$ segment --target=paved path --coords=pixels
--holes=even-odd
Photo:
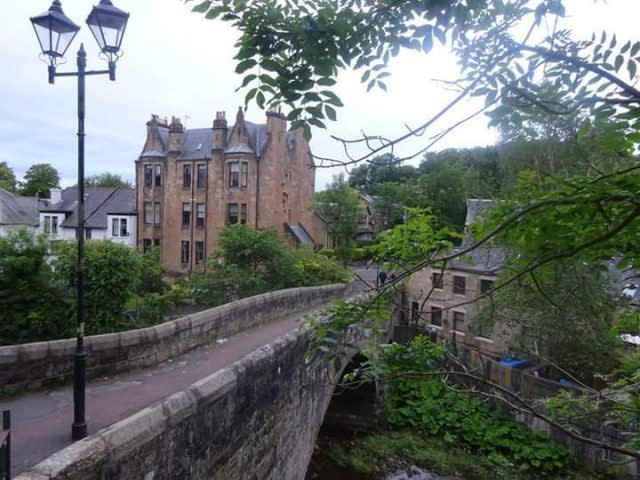
[[[87,421],[90,435],[149,406],[176,392],[184,389],[199,380],[231,364],[275,339],[300,326],[300,320],[312,311],[303,311],[244,331],[224,339],[220,339],[186,353],[172,360],[145,369],[92,380],[87,384]],[[68,386],[49,392],[39,392],[27,394],[0,403],[0,410],[9,408],[12,413],[12,474],[16,475],[28,469],[62,448],[70,444],[70,433],[73,414],[72,401],[72,386]],[[358,273],[368,280],[370,270],[357,269]],[[354,282],[355,290],[365,290],[364,282]]]

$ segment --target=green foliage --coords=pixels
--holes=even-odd
[[[352,256],[351,261],[356,262],[358,262],[366,260],[370,258],[371,258],[371,251],[367,248],[360,247],[356,247],[353,251],[353,255]]]
[[[418,173],[416,167],[409,165],[402,165],[398,159],[391,155],[386,154],[372,159],[369,163],[358,166],[351,171],[349,175],[349,186],[357,189],[363,193],[370,194],[375,194],[375,185],[383,183],[402,183],[416,177]]]
[[[379,264],[385,263],[393,269],[399,269],[404,270],[409,268],[435,252],[440,251],[446,251],[453,246],[452,241],[461,237],[457,233],[448,228],[437,228],[437,218],[427,210],[407,208],[405,212],[405,224],[396,226],[392,229],[380,234],[377,242],[369,247],[375,262]]]
[[[165,319],[167,314],[176,307],[182,304],[189,298],[190,292],[186,285],[177,280],[162,292],[149,292],[138,299],[137,307],[138,323],[142,325],[152,325],[162,323]]]
[[[154,246],[141,256],[140,267],[140,279],[138,287],[138,292],[140,295],[144,295],[148,293],[162,293],[166,287],[166,285],[163,280],[165,270],[161,263],[161,252],[159,247]]]
[[[326,453],[336,465],[364,474],[386,474],[391,473],[383,467],[393,466],[391,472],[410,464],[416,465],[438,475],[461,477],[471,480],[530,480],[539,478],[535,471],[529,473],[516,471],[513,465],[503,466],[497,465],[486,456],[452,444],[444,442],[439,437],[433,437],[411,430],[404,430],[377,433],[345,442],[333,439]],[[608,477],[576,468],[572,471],[546,477],[555,480],[603,480]]]
[[[526,334],[511,345],[512,349],[532,355],[537,354],[575,376],[590,381],[596,373],[609,373],[617,364],[622,345],[616,336],[609,334],[616,305],[615,299],[608,291],[609,282],[606,275],[592,267],[586,268],[570,263],[558,264],[553,271],[545,271],[526,276],[494,293],[491,300],[483,304],[483,313],[504,325],[508,325]],[[508,269],[498,280],[510,278],[512,270]]]
[[[20,194],[26,196],[34,196],[38,195],[41,198],[50,198],[50,189],[59,186],[60,178],[56,169],[51,164],[34,164],[26,172]]]
[[[439,345],[430,342],[423,337],[417,337],[408,346],[391,345],[386,348],[383,356],[384,374],[390,380],[386,407],[388,419],[391,424],[399,428],[410,428],[441,439],[447,444],[465,447],[484,456],[497,468],[507,468],[513,463],[516,471],[533,473],[543,476],[565,473],[573,464],[569,451],[553,442],[543,434],[530,432],[525,425],[516,422],[504,415],[491,410],[481,401],[472,397],[440,379],[437,373],[442,367],[442,351]]]
[[[89,188],[96,187],[106,187],[113,188],[120,187],[131,188],[131,184],[123,179],[120,175],[108,172],[103,173],[90,176],[85,179],[85,186]]]
[[[336,249],[336,257],[346,265],[351,259],[355,246],[355,237],[358,231],[358,227],[363,217],[363,212],[357,192],[346,183],[344,176],[340,175],[334,178],[331,184],[323,191],[316,193],[311,209],[324,220],[328,233],[333,236],[337,244]]]
[[[87,335],[102,334],[127,328],[123,315],[128,299],[137,291],[139,284],[141,261],[139,254],[129,247],[109,241],[88,241],[85,245],[85,263],[86,267],[85,282],[85,331]],[[76,278],[76,264],[77,246],[75,242],[64,242],[56,245],[54,266],[57,280],[67,294],[67,300],[70,306],[69,311],[70,318],[75,318]]]
[[[323,284],[340,283],[346,283],[350,281],[350,276],[344,268],[334,260],[322,254],[314,252],[308,249],[299,249],[291,253],[294,259],[293,268],[293,273],[295,281],[291,282],[297,286],[310,286]]]
[[[385,334],[384,322],[389,320],[390,305],[387,299],[383,297],[378,297],[372,300],[363,298],[351,300],[338,300],[319,315],[307,318],[306,322],[312,329],[312,334],[305,355],[307,359],[319,357],[332,364],[337,371],[346,365],[344,348],[346,340],[345,334],[351,325],[358,325],[364,341],[361,347],[362,354],[373,357],[377,356],[379,340]]]
[[[73,334],[75,324],[65,315],[65,306],[53,280],[53,276],[47,261],[48,250],[46,238],[35,237],[24,229],[15,232],[11,232],[5,237],[0,237],[0,344],[22,343],[44,339],[58,338]]]
[[[274,229],[258,230],[239,224],[227,227],[221,231],[218,249],[207,260],[203,271],[193,271],[189,279],[189,286],[197,303],[212,306],[219,305],[240,298],[283,288],[345,282],[350,280],[346,270],[326,256],[309,250],[303,249],[291,252]]]
[[[15,194],[16,188],[16,179],[15,175],[13,171],[6,162],[0,162],[0,188],[1,188]]]

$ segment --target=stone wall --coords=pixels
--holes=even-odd
[[[309,309],[348,294],[351,286],[341,284],[315,287],[297,288],[272,292],[244,299],[152,327],[110,334],[86,337],[86,343],[89,354],[87,358],[87,374],[90,378],[153,365],[214,340],[280,317]],[[75,338],[45,342],[0,347],[0,391],[10,388],[36,388],[51,382],[63,382],[70,379],[73,371],[73,354],[76,342]]]
[[[325,412],[333,392],[331,384],[340,374],[321,359],[305,363],[304,354],[309,334],[308,328],[303,327],[277,340],[224,369],[110,427],[55,454],[14,480],[174,480],[178,479],[207,480],[255,479],[303,480]]]

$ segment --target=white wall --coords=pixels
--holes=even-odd
[[[105,237],[115,242],[123,244],[136,249],[136,242],[137,234],[136,236],[137,217],[134,215],[108,215],[108,226],[105,233]],[[120,229],[118,228],[115,236],[112,227],[114,219],[119,220],[126,219],[127,223],[127,236],[120,236]]]

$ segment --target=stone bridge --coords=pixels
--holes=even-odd
[[[58,451],[19,476],[14,480],[95,480],[138,479],[143,480],[178,479],[278,479],[303,480],[325,412],[333,394],[333,384],[342,373],[320,359],[306,363],[304,356],[310,333],[308,327],[297,327],[222,369],[209,367],[210,374],[84,439]],[[223,306],[228,315],[243,310],[242,318],[251,323],[249,311],[253,308],[274,309],[274,302],[280,305],[277,316],[294,313],[295,318],[302,318],[311,310],[325,304],[329,299],[350,294],[350,289],[343,285],[277,292]],[[208,322],[217,325],[213,330],[223,331],[224,315],[214,309],[191,316],[190,323],[192,327],[204,318],[217,318]],[[144,351],[160,344],[177,346],[156,335],[147,339]],[[126,389],[119,392],[121,404],[136,400]],[[187,338],[174,327],[173,336],[188,344]],[[70,422],[69,417],[62,420],[66,432]],[[121,358],[123,347],[121,337],[118,346]],[[142,361],[133,354],[134,363]]]

